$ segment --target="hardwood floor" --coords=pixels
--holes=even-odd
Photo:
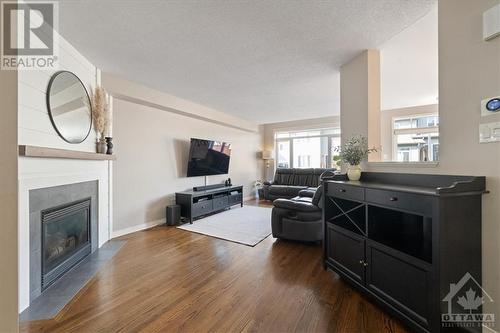
[[[272,201],[261,200],[257,199],[250,199],[243,202],[247,205],[250,205],[266,207],[273,207]]]
[[[21,324],[21,332],[243,332],[407,332],[405,328],[346,284],[335,274],[324,270],[321,263],[321,246],[275,240],[270,236],[254,248],[189,232],[172,227],[161,226],[121,237],[128,241],[121,250],[54,319]],[[264,205],[264,203],[250,202],[246,204]]]

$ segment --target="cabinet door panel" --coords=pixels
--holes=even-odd
[[[363,264],[364,260],[364,239],[350,232],[333,225],[327,223],[327,252],[328,260],[334,264],[340,270],[354,279],[361,283],[364,281],[364,268]]]
[[[213,199],[213,210],[215,211],[224,209],[228,207],[229,206],[228,197],[229,196],[225,196],[221,197],[218,197]]]
[[[367,261],[368,265],[366,268],[366,286],[372,291],[394,305],[396,305],[412,318],[424,326],[428,326],[429,310],[429,298],[432,293],[430,279],[430,272],[419,264],[409,262],[388,251],[382,246],[367,241],[366,249]]]
[[[210,213],[213,211],[213,201],[211,200],[207,200],[205,201],[201,201],[197,203],[194,203],[192,207],[192,217],[196,217]]]
[[[229,205],[232,205],[241,203],[242,199],[242,194],[231,194],[229,197]]]

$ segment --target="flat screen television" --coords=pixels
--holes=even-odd
[[[187,173],[187,177],[227,174],[229,168],[231,149],[231,145],[225,142],[219,141],[191,138],[191,142],[189,154]]]

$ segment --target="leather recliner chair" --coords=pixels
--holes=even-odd
[[[322,212],[322,203],[323,187],[321,186],[314,190],[301,190],[296,198],[288,199],[277,199],[273,201],[272,218],[272,233],[273,237],[277,238],[310,242],[321,241],[323,237]]]

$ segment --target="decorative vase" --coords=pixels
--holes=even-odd
[[[96,147],[97,153],[101,154],[105,154],[106,152],[107,146],[106,142],[104,138],[100,138],[96,144]]]
[[[359,165],[354,165],[352,166],[350,165],[347,170],[347,175],[350,181],[357,181],[360,179],[361,175],[361,169]]]
[[[111,137],[106,137],[107,149],[106,154],[111,155],[113,154],[113,148],[114,146],[112,140],[114,139]]]

